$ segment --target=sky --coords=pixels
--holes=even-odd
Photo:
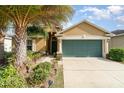
[[[74,10],[74,12],[73,16],[69,22],[64,26],[64,30],[65,29],[75,24],[80,22],[81,21],[85,19],[105,29],[110,32],[118,29],[124,29],[124,6],[120,5],[121,6],[117,5],[119,6],[107,5],[75,5],[73,6],[72,6]]]

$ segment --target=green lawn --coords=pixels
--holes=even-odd
[[[63,66],[61,65],[59,65],[57,74],[53,85],[52,84],[50,88],[64,88],[64,83],[63,70]]]

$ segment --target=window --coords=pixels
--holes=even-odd
[[[27,50],[31,50],[32,52],[32,40],[27,40]]]

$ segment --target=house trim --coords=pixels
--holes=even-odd
[[[110,37],[99,36],[93,35],[63,35],[63,36],[58,38],[63,39],[67,40],[66,39],[68,40],[71,39],[76,40],[74,39],[79,40],[77,39],[81,40],[85,40],[83,39],[90,40],[99,40],[106,39],[110,39]]]
[[[32,51],[34,51],[35,53],[36,49],[36,40],[34,38],[32,41]]]

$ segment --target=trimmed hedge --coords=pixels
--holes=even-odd
[[[124,62],[124,49],[118,48],[114,48],[109,51],[109,55],[110,59],[115,61]]]

